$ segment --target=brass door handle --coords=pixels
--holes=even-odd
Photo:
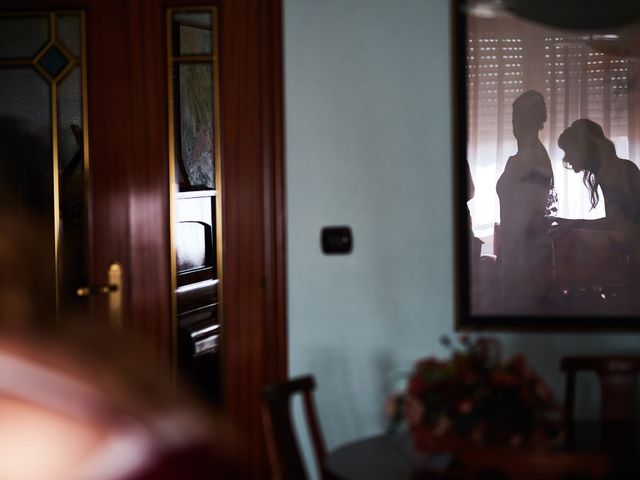
[[[105,285],[92,285],[81,287],[76,290],[76,294],[81,297],[88,297],[93,295],[104,294],[109,295],[109,313],[108,317],[111,328],[117,332],[121,332],[122,328],[122,267],[118,262],[114,262],[109,266],[108,273],[108,283]]]
[[[81,287],[76,290],[77,296],[82,297],[88,297],[92,295],[103,294],[108,294],[112,292],[116,292],[119,288],[116,284],[110,284],[108,285],[94,285]]]

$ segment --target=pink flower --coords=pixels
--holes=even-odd
[[[394,419],[398,417],[400,413],[400,408],[402,401],[403,395],[399,393],[394,393],[388,397],[384,404],[384,411],[385,415],[391,419]]]
[[[425,408],[422,402],[417,398],[410,395],[406,397],[405,404],[405,415],[410,426],[411,425],[417,425],[421,423],[424,417]]]
[[[466,398],[459,402],[457,408],[458,412],[462,414],[466,414],[470,413],[473,409],[473,403],[470,399]]]

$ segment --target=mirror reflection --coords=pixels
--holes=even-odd
[[[466,8],[464,16],[465,39],[466,155],[466,200],[468,205],[471,314],[482,316],[634,316],[640,313],[640,280],[637,273],[640,254],[640,171],[638,167],[638,54],[632,47],[639,28],[634,24],[607,28],[560,28],[540,23],[538,15],[526,20],[505,10],[480,13]]]

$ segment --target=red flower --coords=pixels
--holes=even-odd
[[[415,371],[422,371],[432,369],[440,368],[443,364],[443,362],[437,359],[433,358],[425,358],[416,363]]]
[[[490,383],[494,386],[516,386],[520,383],[518,377],[514,375],[507,372],[501,371],[490,371]]]
[[[545,402],[554,403],[554,395],[550,388],[546,384],[540,380],[535,381],[535,391],[538,396],[538,398]]]
[[[456,446],[468,441],[486,444],[528,446],[541,444],[540,435],[550,440],[554,417],[560,411],[550,388],[531,371],[522,355],[515,355],[506,362],[501,359],[501,345],[496,340],[482,337],[471,341],[466,337],[460,337],[458,347],[451,342],[445,344],[451,352],[450,359],[425,358],[416,363],[414,371],[410,378],[404,400],[403,415],[410,426],[414,443],[418,449],[430,452],[455,451]]]
[[[412,376],[410,380],[408,389],[408,393],[412,395],[418,395],[426,389],[427,384],[421,375],[417,374]]]

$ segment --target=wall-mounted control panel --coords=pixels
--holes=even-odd
[[[321,229],[321,244],[323,253],[328,254],[349,254],[353,249],[353,236],[351,228],[347,226],[328,226]]]

